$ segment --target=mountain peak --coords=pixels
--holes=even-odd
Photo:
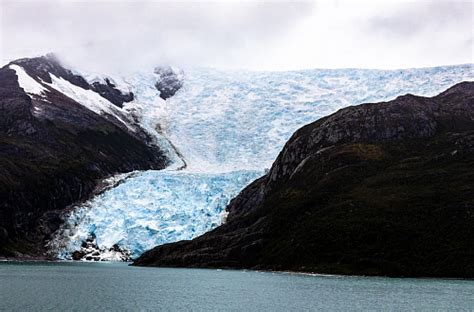
[[[52,53],[45,54],[47,55],[30,58],[24,58],[12,61],[7,66],[7,67],[13,64],[22,67],[28,75],[40,83],[46,83],[50,84],[53,82],[51,75],[61,78],[78,87],[80,87],[86,90],[91,90],[97,93],[101,96],[109,101],[116,106],[122,107],[123,103],[132,101],[135,98],[132,92],[125,93],[120,90],[112,83],[108,79],[98,82],[98,81],[90,83],[82,76],[73,72],[72,70],[64,66],[56,54]]]
[[[173,96],[183,85],[183,78],[184,74],[182,70],[177,69],[171,66],[159,66],[155,68],[154,73],[158,76],[158,80],[154,86],[160,91],[160,97],[165,100]]]
[[[90,89],[89,85],[85,79],[82,76],[74,74],[72,71],[64,67],[56,55],[52,53],[45,54],[47,55],[37,57],[29,58],[24,58],[12,61],[11,63],[7,65],[14,64],[21,66],[27,73],[27,74],[38,81],[38,78],[47,83],[52,83],[51,74],[59,78],[62,78],[77,86],[81,87],[85,89]]]

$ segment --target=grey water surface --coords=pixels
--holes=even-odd
[[[131,267],[124,263],[25,262],[0,262],[0,311],[317,311],[365,311],[369,310],[384,311],[474,311],[474,280],[439,279],[414,279],[310,275],[230,270],[187,269]]]

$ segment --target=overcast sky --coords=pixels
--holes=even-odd
[[[44,1],[0,0],[0,49],[2,64],[16,58],[39,55],[52,51],[57,53],[68,63],[86,70],[111,72],[137,69],[158,64],[171,64],[183,67],[191,66],[242,69],[287,70],[291,69],[356,67],[367,68],[403,68],[468,63],[473,63],[473,1],[425,1],[397,1],[391,0],[369,1],[226,1],[213,2],[199,1],[96,1],[58,0]]]

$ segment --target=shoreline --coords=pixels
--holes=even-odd
[[[304,276],[319,277],[346,278],[379,278],[402,279],[452,280],[457,280],[474,281],[474,278],[470,277],[445,277],[441,276],[437,277],[429,276],[398,276],[376,275],[346,274],[339,274],[323,273],[298,271],[282,270],[283,271],[275,270],[254,269],[236,268],[222,268],[200,267],[186,267],[164,266],[137,266],[133,265],[133,261],[84,261],[66,260],[34,258],[6,258],[0,257],[0,264],[5,263],[47,263],[70,264],[105,264],[103,265],[111,264],[122,264],[131,267],[170,269],[176,269],[191,270],[195,269],[200,270],[223,271],[236,271],[245,272],[266,273]]]

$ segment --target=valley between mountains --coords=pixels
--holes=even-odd
[[[474,226],[474,93],[472,65],[400,70],[324,69],[282,72],[222,71],[210,69],[180,69],[164,66],[121,75],[94,74],[64,66],[54,55],[16,60],[0,68],[0,256],[10,259],[53,259],[95,261],[134,261],[134,265],[237,268],[373,275],[474,277],[472,238]]]

